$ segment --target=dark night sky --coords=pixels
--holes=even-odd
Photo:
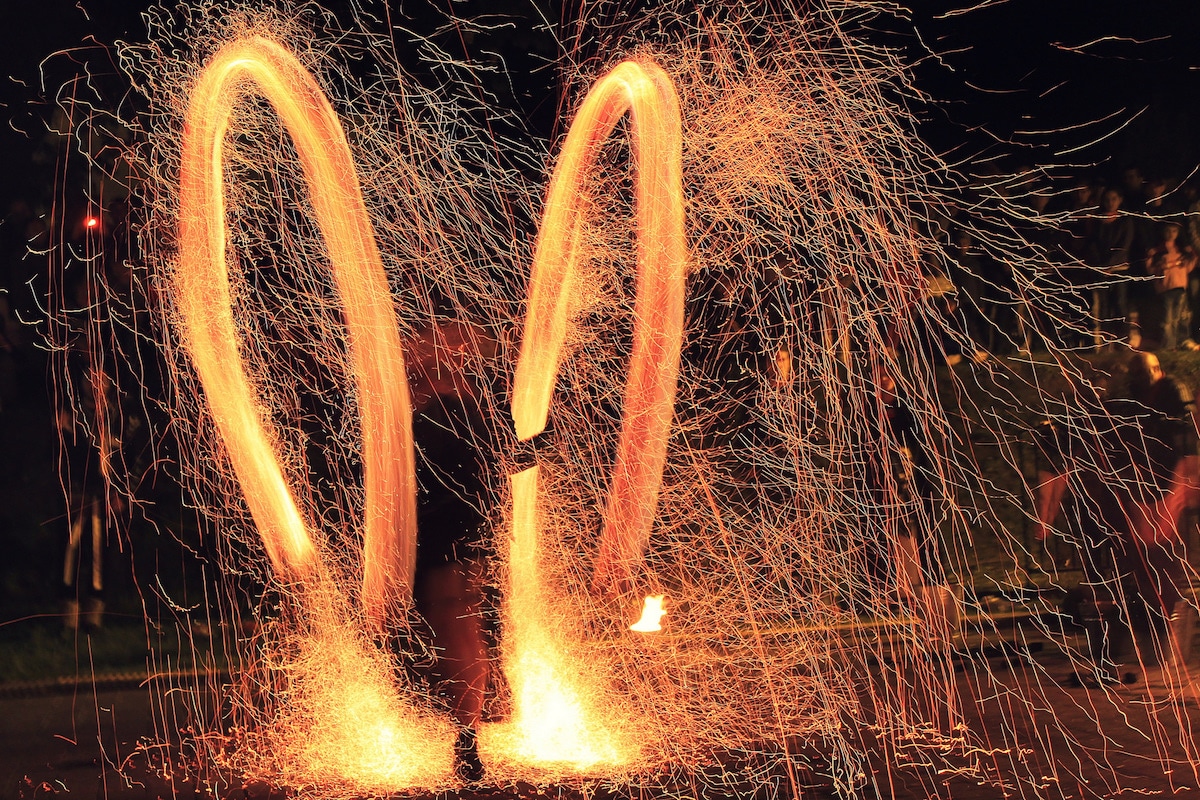
[[[0,142],[5,151],[8,168],[0,182],[0,201],[4,206],[29,189],[32,183],[46,180],[46,169],[53,176],[53,166],[31,165],[30,161],[36,140],[44,135],[45,106],[41,101],[41,65],[54,52],[76,48],[96,60],[95,40],[110,41],[122,36],[138,35],[140,23],[137,9],[145,4],[136,0],[83,0],[77,3],[66,0],[34,0],[30,2],[10,2],[0,4],[0,109],[5,123]],[[51,59],[50,93],[54,91],[54,77],[64,75],[64,59]]]
[[[982,4],[973,12],[945,17],[928,11],[914,15],[916,26],[928,48],[946,54],[940,62],[932,59],[916,71],[920,87],[951,102],[945,105],[946,114],[963,127],[985,126],[1022,149],[1046,141],[1050,147],[1027,152],[1034,164],[1057,160],[1085,163],[1109,156],[1117,162],[1135,161],[1148,172],[1185,177],[1200,157],[1200,102],[1200,21],[1193,0],[1161,0],[1139,3],[1077,0],[1011,0]],[[1128,123],[1128,128],[1090,149],[1055,156],[1055,152],[1089,143]],[[1074,128],[1048,138],[1035,132]],[[920,6],[955,5],[947,2]]]
[[[45,120],[54,112],[50,103],[57,88],[85,70],[98,75],[117,73],[110,56],[100,44],[122,39],[138,41],[146,37],[141,11],[152,4],[151,0],[36,0],[21,3],[0,1],[0,114],[5,124],[0,129],[0,146],[6,154],[6,171],[0,179],[0,215],[14,199],[44,195],[47,182],[53,182],[54,164],[31,163],[39,143],[47,140]],[[543,33],[532,32],[537,15],[526,0],[454,0],[453,7],[459,15],[477,10],[497,14],[502,7],[512,6],[506,14],[529,32],[508,30],[499,42],[488,42],[486,47],[504,51],[514,75],[528,74],[554,57],[552,41]],[[523,87],[519,79],[514,79],[525,117],[545,121],[553,118],[552,76],[544,69],[537,78],[529,79]],[[406,23],[419,31],[442,22],[442,16],[429,13],[430,6],[450,7],[447,0],[391,0],[393,13],[403,9],[418,18]],[[325,7],[344,10],[345,0],[332,0]],[[116,88],[120,81],[109,78],[107,85]],[[531,21],[527,27],[520,24],[522,17]],[[341,13],[343,21],[350,20],[349,14]]]
[[[907,52],[919,56],[922,45],[943,55],[926,58],[916,71],[918,86],[944,102],[924,113],[933,144],[943,150],[968,142],[959,154],[976,152],[995,136],[1012,142],[1016,160],[1029,164],[1062,161],[1088,163],[1111,157],[1113,167],[1135,160],[1148,171],[1184,177],[1200,159],[1200,21],[1193,0],[1163,0],[1133,3],[1096,0],[1011,0],[970,3],[940,1],[914,3],[914,24],[921,38],[909,37]],[[37,0],[0,3],[0,73],[7,77],[0,91],[1,112],[9,122],[0,141],[8,168],[0,182],[0,207],[49,179],[46,165],[30,165],[32,141],[11,128],[39,135],[39,123],[26,104],[37,92],[39,62],[55,51],[88,46],[89,34],[102,41],[141,36],[139,12],[146,0]],[[1061,153],[1120,127],[1132,117],[1133,121],[1119,134],[1079,153]],[[1111,116],[1110,120],[1048,137],[1027,133],[1076,126]],[[940,11],[962,5],[976,5],[972,12],[946,15]],[[499,47],[520,47],[521,41],[510,34]],[[545,90],[546,78],[536,78],[530,94]],[[542,119],[556,100],[546,97],[541,103]],[[529,6],[528,0],[511,0],[518,13]],[[104,65],[93,49],[91,63]],[[485,8],[498,12],[499,4],[491,1]],[[534,98],[526,112],[537,113]],[[62,58],[49,63],[66,67]]]

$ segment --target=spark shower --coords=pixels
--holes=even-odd
[[[363,434],[365,501],[360,601],[366,626],[382,632],[388,612],[403,613],[409,604],[416,558],[415,481],[411,412],[397,319],[346,141],[335,113],[302,65],[280,45],[260,36],[230,42],[213,57],[197,80],[185,120],[180,192],[180,263],[174,279],[183,336],[232,465],[278,579],[293,585],[304,615],[319,629],[351,624],[312,597],[335,592],[305,514],[296,501],[260,397],[244,371],[229,288],[222,151],[233,107],[252,89],[261,92],[279,114],[296,145],[345,316]],[[530,285],[530,308],[514,386],[513,415],[519,440],[531,439],[545,428],[563,343],[569,332],[569,298],[579,277],[580,186],[603,141],[627,111],[632,111],[640,235],[637,320],[625,418],[596,572],[604,588],[615,582],[630,583],[650,535],[666,453],[681,347],[686,246],[684,242],[679,109],[670,78],[654,63],[623,62],[599,80],[580,111],[552,182]],[[609,730],[603,693],[574,685],[578,668],[541,618],[552,604],[539,565],[536,465],[512,476],[513,530],[508,556],[506,672],[512,690],[517,752],[534,762],[567,763],[582,768],[627,763],[629,732]],[[429,735],[427,726],[414,726],[404,741],[402,720],[370,717],[363,730],[370,736],[387,730],[386,740],[337,744],[339,753],[356,747],[377,747],[392,788],[409,788],[405,766],[418,783],[429,776],[411,761]],[[345,714],[340,703],[311,711],[317,716]],[[346,780],[370,781],[374,775],[348,771]],[[336,683],[336,674],[316,674],[309,681]]]
[[[198,511],[235,662],[228,685],[155,687],[186,706],[207,764],[316,797],[452,789],[452,723],[408,668],[421,644],[393,653],[379,643],[410,627],[416,546],[413,416],[405,372],[405,338],[439,320],[466,320],[497,344],[497,353],[466,347],[454,365],[478,378],[501,474],[492,477],[489,581],[499,597],[493,655],[502,671],[479,742],[490,780],[661,787],[660,776],[686,774],[699,794],[732,778],[750,788],[797,780],[814,750],[825,754],[827,779],[845,794],[870,795],[909,762],[1039,797],[1071,782],[1058,761],[1043,762],[1031,743],[1053,729],[1072,758],[1122,782],[1087,738],[1040,711],[1055,706],[1039,665],[1010,654],[1002,665],[963,648],[964,636],[999,636],[1004,620],[968,584],[1016,597],[1031,583],[1059,590],[1068,580],[1041,566],[1027,539],[1035,487],[1014,433],[1032,417],[1063,412],[1063,393],[1017,397],[1034,379],[1029,361],[947,366],[948,354],[973,351],[939,289],[958,266],[936,238],[958,179],[921,141],[904,98],[919,97],[895,51],[871,44],[861,23],[889,12],[870,3],[836,2],[764,15],[723,3],[664,8],[620,25],[606,25],[605,5],[563,32],[564,136],[552,146],[529,135],[489,94],[486,69],[447,55],[435,40],[375,33],[383,23],[359,10],[349,26],[312,3],[261,13],[215,3],[151,13],[148,44],[125,44],[121,63],[150,110],[121,120],[141,145],[125,150],[140,177],[144,292],[169,378],[165,398],[188,492]],[[1012,260],[1010,300],[1025,320],[1068,319],[1037,283],[1045,264]],[[1197,763],[1195,745],[1174,703],[1175,724],[1148,728],[1160,763]],[[1087,645],[1044,608],[1029,623],[1073,664],[1088,665]],[[1011,204],[979,204],[978,238],[1013,257]],[[1011,741],[988,741],[968,723],[977,706],[994,697]],[[438,88],[404,75],[395,53],[405,40]],[[1082,386],[1090,379],[1053,350],[1042,367]],[[888,420],[899,403],[913,418],[903,437]],[[869,749],[889,753],[884,775],[872,771]]]

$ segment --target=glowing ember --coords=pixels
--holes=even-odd
[[[661,620],[666,613],[664,606],[664,595],[650,595],[645,597],[642,613],[638,621],[632,624],[629,629],[636,632],[657,632],[662,630]]]
[[[405,787],[446,785],[453,767],[451,744],[454,734],[453,724],[397,694],[387,653],[340,620],[334,604],[315,599],[313,617],[318,621],[304,638],[297,638],[295,659],[276,664],[286,672],[287,680],[280,693],[286,702],[270,726],[257,732],[237,759],[254,773],[275,775],[293,785],[345,786],[346,791],[388,794]]]

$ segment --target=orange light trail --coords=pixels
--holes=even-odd
[[[317,546],[281,466],[276,434],[257,391],[243,368],[229,282],[222,149],[234,108],[254,90],[271,102],[292,138],[307,180],[312,208],[325,241],[339,297],[343,305],[361,421],[366,497],[363,525],[363,580],[361,601],[368,624],[379,629],[390,609],[409,601],[415,563],[415,488],[410,400],[405,375],[396,314],[343,129],[320,87],[294,56],[274,42],[255,35],[226,45],[212,58],[194,86],[185,122],[180,184],[179,263],[174,283],[184,337],[215,421],[275,571],[290,580],[303,581],[318,569]]]
[[[650,61],[625,61],[595,83],[573,121],[552,178],[538,238],[528,292],[529,303],[515,379],[512,412],[518,438],[527,440],[544,430],[564,345],[571,326],[570,312],[582,264],[580,237],[585,220],[582,190],[604,142],[625,113],[631,113],[638,235],[638,273],[633,351],[628,374],[621,432],[593,582],[601,590],[627,587],[649,540],[661,484],[678,376],[682,338],[687,250],[684,229],[680,108],[673,83],[662,69]],[[535,466],[512,477],[513,526],[506,597],[506,670],[513,693],[514,713],[511,748],[525,761],[570,764],[583,771],[595,765],[627,763],[638,757],[637,740],[601,676],[583,673],[584,665],[569,660],[569,635],[551,621],[551,591],[544,585],[537,506],[539,468]]]
[[[630,112],[637,181],[638,273],[633,350],[628,373],[621,434],[608,497],[595,581],[602,588],[629,582],[649,539],[664,467],[678,378],[683,327],[687,256],[682,191],[682,140],[678,97],[670,77],[653,62],[624,61],[596,83],[574,119],[552,178],[537,242],[528,295],[528,309],[514,385],[512,412],[518,438],[526,441],[544,430],[565,342],[571,323],[569,317],[580,269],[580,235],[585,219],[579,191],[602,145],[624,113]]]
[[[313,78],[290,52],[265,38],[250,37],[227,44],[212,58],[193,88],[185,122],[180,187],[180,258],[174,286],[182,333],[219,432],[277,576],[295,586],[304,624],[292,633],[295,647],[280,671],[287,687],[279,712],[244,756],[255,771],[266,769],[292,784],[346,785],[386,793],[408,787],[446,784],[452,769],[452,724],[433,715],[419,699],[398,694],[390,658],[356,627],[334,579],[284,473],[268,412],[243,365],[230,288],[222,152],[234,107],[255,90],[273,105],[294,140],[343,308],[360,413],[366,490],[361,605],[368,630],[378,634],[387,616],[409,602],[415,561],[415,493],[410,403],[404,370],[396,315],[347,144],[337,116]]]
[[[643,610],[639,619],[629,627],[631,631],[646,633],[658,632],[662,630],[661,621],[666,613],[664,604],[665,600],[665,595],[649,595],[644,598]]]

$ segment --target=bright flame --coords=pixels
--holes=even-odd
[[[570,129],[553,176],[539,234],[529,288],[529,307],[515,379],[512,411],[518,437],[526,441],[544,429],[569,323],[570,300],[578,279],[581,254],[578,241],[585,220],[581,190],[603,142],[626,111],[631,112],[637,185],[638,271],[633,354],[629,370],[621,434],[594,579],[595,586],[606,591],[628,585],[647,544],[657,504],[673,410],[681,349],[687,256],[682,198],[680,110],[674,86],[664,71],[654,63],[626,61],[598,81],[586,97]],[[537,506],[538,468],[534,467],[512,477],[513,512],[506,605],[505,671],[512,689],[514,716],[502,739],[509,754],[526,762],[570,765],[582,771],[594,765],[630,763],[640,755],[631,722],[605,678],[571,655],[576,638],[556,623],[555,604],[542,569]]]
[[[88,216],[85,221],[85,226],[89,229],[96,228],[99,224],[99,219],[94,216]]]
[[[645,597],[641,616],[638,621],[632,624],[629,629],[635,632],[657,632],[662,630],[661,620],[666,613],[664,606],[665,595],[650,595]]]
[[[539,765],[562,765],[583,773],[600,764],[624,764],[637,757],[637,748],[614,722],[615,704],[608,699],[601,680],[584,672],[585,666],[567,655],[567,636],[546,613],[554,604],[541,572],[541,549],[536,503],[539,469],[535,466],[513,476],[513,536],[509,552],[509,581],[506,591],[505,669],[513,696],[513,717],[507,724],[493,728],[483,742],[485,751],[512,762]]]
[[[410,404],[404,369],[397,319],[348,146],[338,118],[317,83],[292,54],[274,42],[256,36],[229,43],[212,58],[193,88],[185,121],[180,184],[180,263],[174,280],[184,338],[245,497],[275,571],[292,580],[305,580],[318,568],[315,543],[282,468],[269,415],[243,366],[230,295],[222,152],[233,109],[254,89],[271,102],[293,139],[307,180],[314,215],[326,242],[337,290],[344,308],[363,436],[365,503],[362,604],[368,621],[379,629],[390,606],[408,603],[415,566],[415,486]]]

